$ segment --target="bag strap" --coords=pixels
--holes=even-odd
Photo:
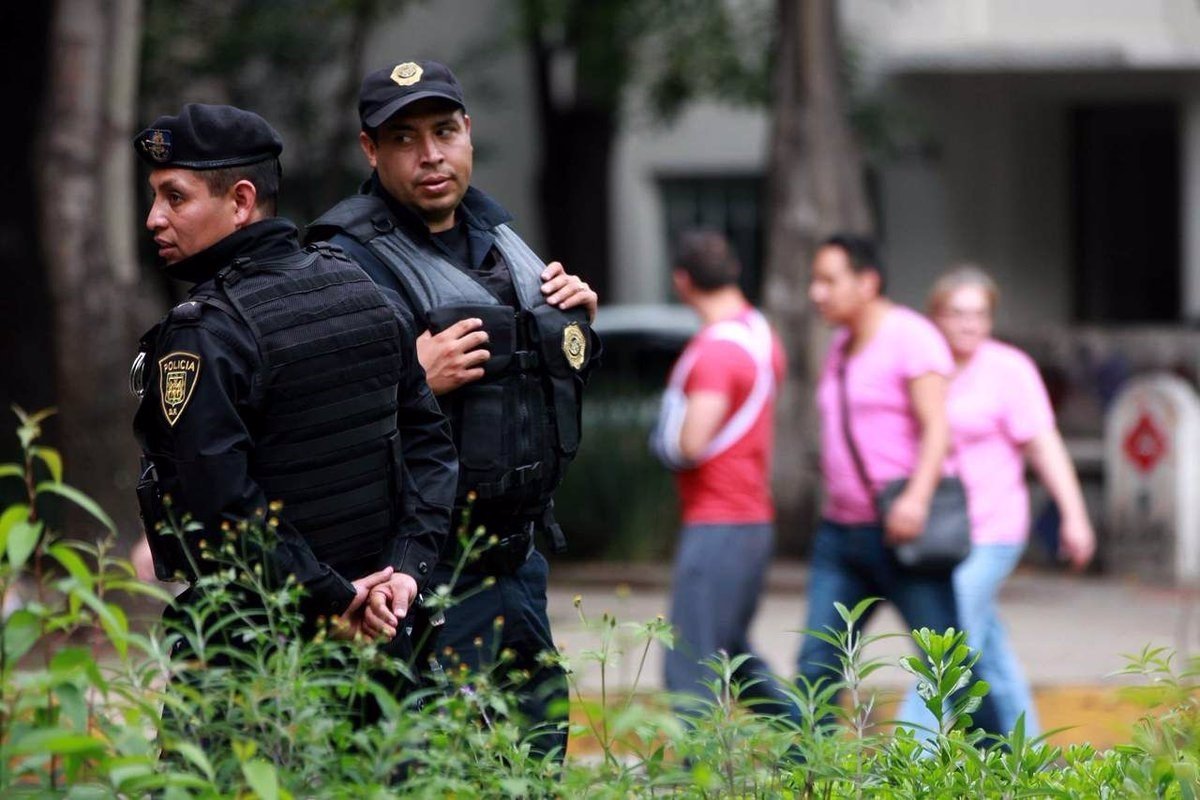
[[[841,357],[836,373],[840,410],[842,434],[853,461],[855,470],[875,509],[877,516],[881,516],[876,496],[860,451],[857,446],[852,430],[847,385],[847,370],[853,337],[851,334],[847,339],[840,353]]]

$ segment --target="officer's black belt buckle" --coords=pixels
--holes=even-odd
[[[489,532],[499,537],[494,544],[488,545],[481,551],[473,566],[477,571],[495,575],[507,575],[515,573],[527,560],[534,550],[536,526],[535,521],[529,521],[522,524],[519,530],[502,536],[499,532]]]

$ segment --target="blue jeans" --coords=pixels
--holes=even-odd
[[[558,747],[558,759],[565,754],[567,742],[566,722],[569,699],[565,674],[559,666],[539,662],[539,653],[555,651],[547,614],[548,563],[536,549],[515,573],[491,576],[480,572],[463,571],[452,592],[459,601],[445,612],[446,622],[438,634],[438,657],[444,669],[451,670],[464,663],[471,672],[496,668],[502,650],[511,650],[514,660],[505,662],[495,680],[504,686],[503,675],[527,673],[529,677],[507,687],[517,692],[522,718],[536,734],[531,740],[534,752],[545,755]],[[452,565],[441,563],[435,568],[431,586],[449,583],[453,573]],[[487,587],[487,581],[494,578],[495,583]]]
[[[755,613],[773,550],[774,526],[768,524],[696,524],[683,527],[674,566],[670,620],[677,633],[675,647],[667,651],[664,663],[665,685],[677,697],[678,711],[688,712],[687,696],[712,700],[714,695],[705,684],[718,677],[704,662],[723,650],[731,657],[748,655],[733,677],[742,688],[741,697],[751,701],[755,711],[797,719],[797,709],[765,662],[752,651],[747,635]]]
[[[823,631],[829,628],[844,630],[845,626],[833,605],[837,601],[852,609],[859,601],[869,597],[877,597],[894,603],[910,629],[926,627],[938,631],[953,627],[960,630],[954,589],[950,575],[934,576],[911,572],[902,568],[895,560],[891,550],[884,544],[882,528],[878,525],[849,526],[823,520],[816,533],[811,560],[808,595],[809,607],[806,629]],[[798,674],[812,683],[822,678],[837,680],[840,674],[839,652],[833,645],[811,636],[805,636],[798,658]],[[974,717],[980,727],[994,732],[994,713],[987,702]],[[877,608],[877,604],[870,607],[858,622],[862,629]]]
[[[1011,731],[1021,713],[1025,713],[1025,731],[1028,736],[1040,735],[1040,725],[1028,682],[1012,648],[998,613],[997,602],[1000,587],[1019,562],[1024,550],[1024,545],[997,545],[975,545],[970,556],[954,571],[953,582],[960,615],[971,647],[981,652],[975,669],[976,675],[990,684],[989,696],[992,700],[1001,730],[1005,732]],[[935,726],[932,716],[919,700],[914,689],[910,689],[898,714],[900,720],[927,727]]]

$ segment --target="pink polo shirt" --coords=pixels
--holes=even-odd
[[[910,475],[917,463],[920,430],[909,395],[909,381],[931,373],[951,376],[955,364],[941,333],[926,318],[909,308],[894,305],[883,319],[877,332],[864,348],[849,358],[847,370],[847,387],[853,434],[876,492],[887,482]],[[821,466],[825,490],[824,517],[840,524],[863,524],[878,521],[873,501],[860,480],[843,434],[837,379],[837,372],[850,330],[842,328],[833,337],[818,385],[817,402],[821,420]]]
[[[1027,539],[1029,528],[1029,501],[1021,446],[1055,426],[1053,410],[1043,382],[1033,361],[1017,348],[992,340],[985,341],[952,380],[948,397],[948,414],[952,431],[957,469],[967,491],[974,544],[1021,544]]]

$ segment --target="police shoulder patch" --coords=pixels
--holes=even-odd
[[[195,390],[201,367],[201,359],[198,355],[181,351],[175,351],[159,359],[161,406],[166,420],[172,428],[182,415]]]

